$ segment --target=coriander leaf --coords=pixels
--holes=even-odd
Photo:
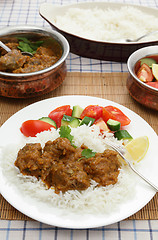
[[[28,52],[33,53],[34,52],[32,48],[30,47],[28,43],[22,42],[20,40],[18,48],[23,52]]]
[[[30,42],[27,38],[23,37],[18,37],[18,40],[21,40],[25,43],[30,43]]]
[[[70,134],[71,132],[71,130],[69,126],[61,126],[59,131],[60,137],[65,138],[67,138],[72,144],[72,141],[74,137]]]
[[[40,45],[44,42],[43,41],[39,41],[33,42],[29,41],[27,38],[23,37],[19,37],[17,38],[22,41],[19,41],[19,44],[18,48],[23,52],[29,52],[33,54],[34,54],[39,46],[42,46]]]
[[[36,51],[38,47],[40,47],[42,45],[43,41],[38,41],[34,42],[30,42],[30,44],[29,44],[32,49]]]
[[[90,158],[95,156],[96,152],[94,152],[90,149],[84,149],[81,154],[83,157]]]

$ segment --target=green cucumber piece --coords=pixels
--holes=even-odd
[[[108,128],[112,131],[116,131],[120,130],[121,124],[120,122],[112,119],[109,119],[107,122],[107,124]]]
[[[79,125],[80,126],[86,124],[84,125],[89,125],[90,126],[94,123],[95,119],[90,117],[85,116],[82,120]]]
[[[57,126],[55,121],[48,117],[43,117],[38,120],[46,122],[52,125],[57,129]]]
[[[66,115],[64,115],[61,121],[61,126],[68,126],[68,125],[74,128],[79,126],[80,121],[79,120],[79,119]]]
[[[157,62],[152,58],[144,58],[140,60],[142,66],[143,63],[147,64],[151,69],[152,65],[152,64],[156,64]]]
[[[73,105],[72,116],[72,117],[79,118],[80,118],[82,111],[83,113],[83,108],[82,108],[78,105],[74,106]]]
[[[124,139],[122,140],[127,139],[133,139],[131,135],[129,134],[127,130],[119,130],[114,133],[114,137],[118,139],[119,140]]]

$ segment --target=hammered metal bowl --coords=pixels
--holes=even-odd
[[[149,55],[158,55],[158,46],[151,46],[143,48],[142,48],[136,51],[128,58],[127,65],[129,73],[127,80],[127,89],[128,89],[131,96],[138,102],[145,106],[158,111],[158,89],[152,87],[144,83],[140,80],[137,77],[135,71],[135,65],[140,59]]]
[[[52,91],[62,84],[65,78],[67,72],[66,63],[66,59],[69,53],[69,45],[66,39],[59,33],[53,30],[49,31],[44,28],[33,26],[12,26],[14,27],[9,27],[0,30],[0,40],[5,42],[5,38],[19,36],[26,36],[24,35],[30,36],[34,35],[38,37],[40,36],[44,37],[45,36],[54,39],[61,45],[62,49],[62,55],[60,59],[54,64],[50,67],[36,72],[26,73],[14,74],[16,73],[9,73],[0,71],[0,95],[5,97],[16,98],[25,98],[36,97],[48,93]]]

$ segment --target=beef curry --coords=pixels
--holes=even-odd
[[[4,42],[11,50],[8,54],[5,50],[0,47],[0,71],[5,72],[13,73],[17,74],[34,72],[39,71],[52,66],[54,64],[61,58],[62,54],[62,48],[58,42],[54,39],[48,38],[39,38],[37,42],[34,38],[32,41],[27,39],[25,40],[29,42],[30,46],[37,43],[41,43],[39,47],[37,47],[36,51],[33,52],[33,57],[22,55],[22,53],[19,48],[20,48],[19,43],[18,37],[12,37],[5,40],[8,42]],[[23,45],[26,44],[24,41]]]
[[[23,148],[19,150],[17,158],[15,162],[15,166],[19,169],[22,174],[36,177],[37,179],[41,179],[47,186],[48,188],[53,187],[55,188],[55,192],[59,193],[60,191],[65,192],[69,190],[83,190],[87,189],[90,185],[91,179],[95,180],[98,184],[98,186],[105,186],[116,183],[118,179],[119,171],[121,165],[118,159],[116,151],[110,150],[106,150],[102,153],[96,153],[94,157],[87,158],[82,156],[82,151],[88,148],[84,145],[77,148],[71,145],[70,141],[66,138],[60,137],[53,141],[48,141],[42,150],[40,143],[32,143],[26,144]]]

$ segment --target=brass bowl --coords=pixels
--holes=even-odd
[[[135,70],[134,70],[136,62],[140,59],[149,55],[158,55],[158,46],[150,46],[148,47],[142,48],[136,51],[128,58],[127,65],[129,73],[128,75],[127,82],[127,89],[128,89],[131,96],[138,102],[145,106],[155,110],[158,110],[158,89],[155,88],[148,85],[144,83],[136,77]]]
[[[16,98],[25,98],[36,97],[47,93],[54,90],[60,85],[61,85],[65,78],[67,72],[66,63],[66,59],[69,53],[69,45],[66,39],[61,34],[57,32],[52,30],[50,31],[40,27],[32,26],[14,26],[0,30],[0,39],[5,42],[5,38],[17,36],[17,35],[24,36],[34,35],[38,37],[40,36],[44,37],[46,36],[53,39],[59,43],[62,48],[62,55],[60,59],[54,64],[50,67],[36,72],[26,73],[19,73],[17,74],[13,73],[9,73],[0,71],[0,95],[5,97]]]

